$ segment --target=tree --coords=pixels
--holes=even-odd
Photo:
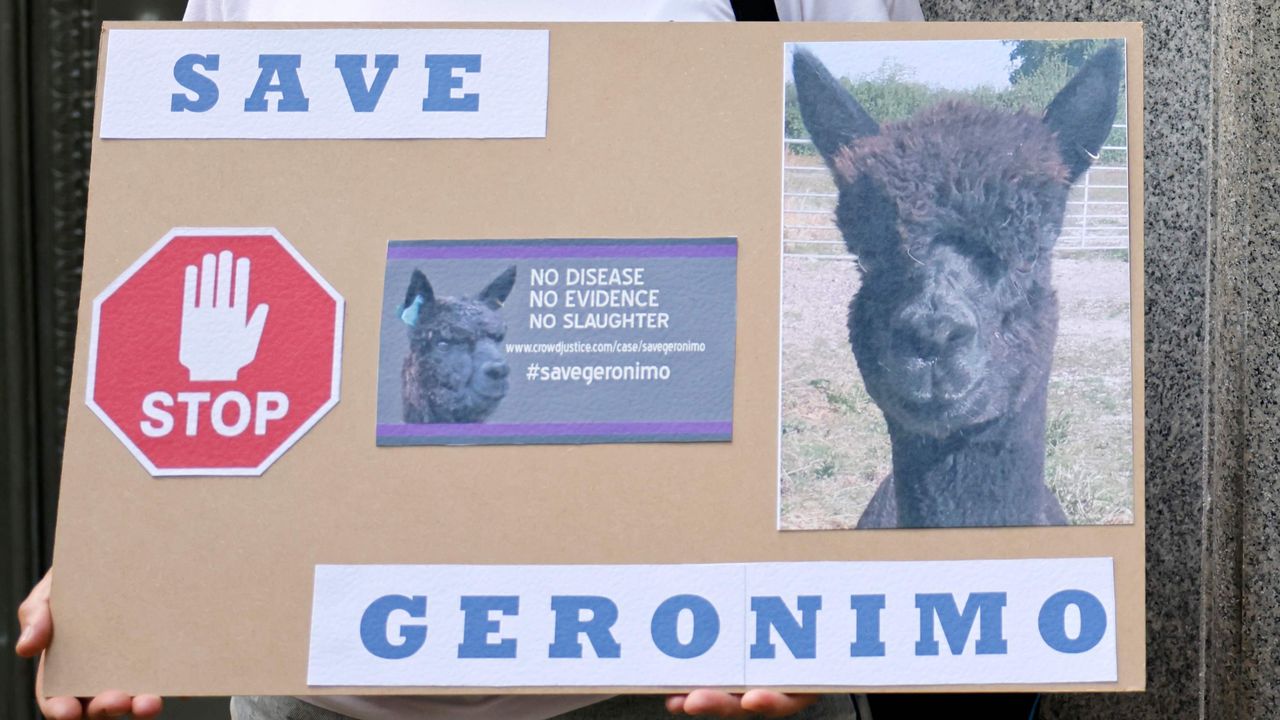
[[[1012,48],[1009,58],[1015,65],[1009,77],[1011,85],[1017,85],[1023,80],[1036,74],[1045,64],[1059,63],[1074,72],[1079,69],[1094,52],[1110,41],[1104,40],[1079,40],[1061,41],[1025,40],[1023,41],[1006,41]]]

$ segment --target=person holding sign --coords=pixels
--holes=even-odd
[[[191,21],[729,21],[736,19],[777,19],[791,21],[877,21],[922,19],[917,0],[780,0],[754,3],[732,0],[629,0],[625,4],[586,0],[366,0],[357,4],[328,0],[190,0],[185,19]],[[533,720],[552,718],[654,717],[664,713],[722,717],[747,716],[825,718],[854,716],[848,695],[817,696],[793,695],[758,689],[740,695],[705,689],[658,699],[638,697],[544,695],[459,697],[324,696],[301,698],[236,697],[232,703],[232,716],[240,720],[269,720],[273,718],[300,718],[308,720],[387,720],[416,717],[459,719],[493,717]],[[146,719],[160,714],[162,699],[152,695],[131,696],[121,691],[109,691],[90,699],[42,697],[38,675],[36,693],[44,716],[61,720],[132,716]],[[20,656],[38,658],[48,646],[54,629],[49,600],[52,570],[34,588],[19,610],[22,632],[15,649]]]

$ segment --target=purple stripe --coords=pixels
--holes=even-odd
[[[728,244],[688,245],[682,244],[660,245],[525,245],[513,243],[509,245],[476,245],[472,246],[444,245],[437,247],[426,246],[388,247],[388,260],[406,259],[489,258],[495,259],[552,258],[702,257],[737,257],[736,245]]]
[[[724,435],[732,433],[732,422],[631,422],[627,423],[546,423],[492,424],[477,423],[465,424],[377,424],[377,435],[389,437],[452,437],[456,436],[495,437],[593,435],[609,436],[618,435],[648,435],[652,434],[671,435]]]

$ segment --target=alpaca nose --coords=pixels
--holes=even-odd
[[[961,306],[953,305],[930,312],[918,314],[905,318],[906,329],[912,351],[921,358],[932,359],[954,353],[975,336],[977,323],[973,314]]]
[[[494,380],[501,380],[506,378],[509,374],[509,365],[504,361],[498,361],[485,364],[483,371],[486,376]]]

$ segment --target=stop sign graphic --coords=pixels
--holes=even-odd
[[[342,298],[275,229],[173,229],[94,300],[86,403],[153,475],[259,475],[338,402],[343,308]]]

